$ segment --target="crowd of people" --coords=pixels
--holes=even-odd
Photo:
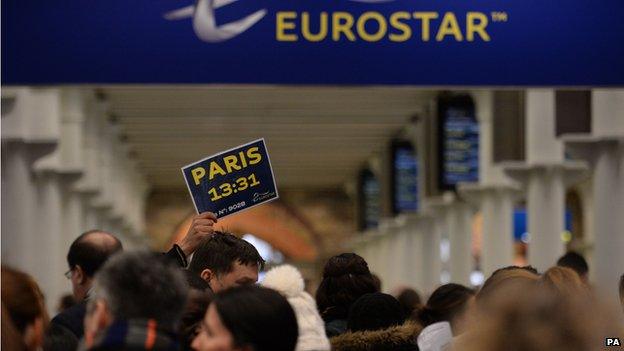
[[[603,350],[606,337],[624,341],[624,275],[618,283],[622,310],[603,303],[589,284],[587,264],[581,255],[571,252],[562,257],[555,266],[541,273],[530,267],[503,267],[493,273],[478,290],[453,283],[441,285],[424,302],[416,290],[405,288],[394,296],[380,292],[380,279],[372,274],[366,261],[355,253],[343,253],[330,258],[323,268],[322,279],[314,297],[306,291],[303,276],[294,266],[284,265],[270,269],[261,283],[256,284],[265,262],[253,245],[231,234],[213,231],[217,218],[209,212],[196,216],[185,238],[167,252],[124,251],[122,244],[113,234],[94,229],[81,235],[71,244],[67,255],[68,271],[66,275],[72,284],[73,299],[67,298],[61,312],[49,320],[41,290],[29,275],[9,267],[2,266],[2,350],[15,350],[94,350],[304,351],[463,350],[498,351],[509,350]]]

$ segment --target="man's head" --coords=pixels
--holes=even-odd
[[[557,266],[570,268],[576,272],[577,272],[581,279],[586,283],[588,282],[588,265],[586,261],[583,256],[575,252],[571,251],[563,255],[557,262]]]
[[[106,262],[95,277],[95,296],[89,301],[85,323],[85,334],[86,340],[92,340],[95,335],[109,327],[114,321],[151,320],[157,325],[170,329],[175,327],[179,321],[185,306],[189,289],[182,272],[178,267],[174,266],[159,254],[143,251],[134,251],[116,255]]]
[[[74,297],[79,301],[83,300],[91,287],[93,278],[95,274],[106,261],[109,257],[123,249],[121,242],[112,234],[99,230],[91,230],[80,235],[71,245],[67,257],[67,261],[69,266],[68,277],[71,279]]]
[[[234,286],[249,285],[257,282],[259,271],[264,267],[264,261],[254,246],[246,241],[228,233],[217,232],[207,240],[205,240],[195,252],[189,267],[190,270],[200,275],[204,280],[208,282],[211,288],[214,292],[218,292]]]

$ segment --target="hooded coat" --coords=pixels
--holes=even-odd
[[[422,329],[420,325],[413,322],[409,321],[404,324],[399,326],[393,326],[386,329],[368,331],[348,332],[334,337],[330,339],[333,351],[418,351],[417,341],[417,337]]]

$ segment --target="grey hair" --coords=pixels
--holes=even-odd
[[[162,255],[146,251],[123,252],[110,258],[96,274],[95,279],[95,287],[96,299],[104,299],[115,320],[142,319],[155,319],[159,324],[174,328],[180,319],[184,309],[188,295],[188,288],[181,269],[168,262]]]

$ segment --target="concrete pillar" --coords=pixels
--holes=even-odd
[[[406,264],[408,268],[405,278],[407,285],[415,288],[423,293],[429,289],[427,279],[429,276],[427,272],[431,267],[427,267],[427,258],[425,255],[426,246],[425,239],[425,233],[432,225],[432,219],[428,216],[417,214],[406,215],[404,230],[406,237],[406,245],[404,249],[406,256]]]
[[[3,142],[2,163],[2,204],[1,208],[2,214],[2,263],[31,273],[37,269],[30,259],[29,248],[35,245],[36,236],[32,235],[36,227],[34,220],[36,204],[36,194],[31,171],[31,155],[28,144],[21,142]]]
[[[553,90],[547,89],[533,89],[526,92],[526,162],[517,162],[509,163],[504,167],[507,174],[525,185],[527,192],[527,217],[530,240],[528,251],[529,263],[534,266],[540,271],[544,271],[556,264],[556,260],[563,254],[564,246],[561,236],[564,230],[565,194],[566,185],[579,180],[586,166],[578,162],[564,161],[563,146],[562,142],[556,139],[555,121],[555,94]]]
[[[37,192],[37,218],[32,218],[35,226],[36,243],[28,248],[29,255],[28,259],[38,268],[33,272],[35,278],[45,293],[46,303],[49,312],[53,312],[54,308],[63,293],[71,291],[66,279],[63,274],[67,269],[64,258],[67,252],[67,248],[63,247],[62,233],[63,225],[63,217],[61,197],[61,176],[53,172],[42,172],[37,174],[36,188]]]
[[[479,157],[479,184],[464,183],[458,185],[458,192],[461,198],[480,209],[483,219],[483,236],[480,257],[480,266],[486,278],[495,270],[513,263],[513,207],[515,200],[519,193],[519,188],[505,176],[501,168],[493,162],[493,137],[494,133],[493,126],[493,92],[489,90],[480,90],[472,93],[476,105],[477,117],[479,121],[480,144]],[[466,245],[464,241],[462,245]]]
[[[394,244],[393,254],[396,267],[396,280],[393,289],[400,287],[411,286],[413,282],[410,279],[410,272],[415,269],[412,258],[414,254],[412,246],[411,248],[411,234],[407,217],[402,215],[400,218],[400,227],[397,232]]]
[[[458,283],[466,286],[470,286],[470,276],[474,268],[474,262],[472,254],[472,223],[474,212],[471,206],[467,203],[458,201],[453,204],[449,210],[449,230],[450,252],[450,270],[451,282]]]
[[[424,263],[424,287],[422,291],[431,292],[440,285],[440,278],[442,265],[440,255],[440,245],[442,234],[442,228],[435,225],[435,221],[432,219],[424,219],[421,225],[421,235],[423,239],[422,244]]]
[[[56,176],[43,177],[36,166],[56,153],[60,137],[60,97],[58,89],[3,88],[2,129],[3,155],[2,160],[2,262],[24,271],[34,277],[42,288],[51,311],[59,295],[63,277],[57,258],[60,232],[60,206],[52,208],[53,204],[60,202],[60,191]]]
[[[624,155],[624,90],[620,89],[605,90],[597,89],[592,92],[592,134],[567,135],[563,137],[569,152],[590,162],[593,178],[592,196],[593,202],[593,230],[595,238],[593,259],[595,276],[589,278],[595,282],[599,292],[608,296],[614,304],[617,300],[617,286],[618,280],[624,266],[624,236],[621,231],[624,226]]]

